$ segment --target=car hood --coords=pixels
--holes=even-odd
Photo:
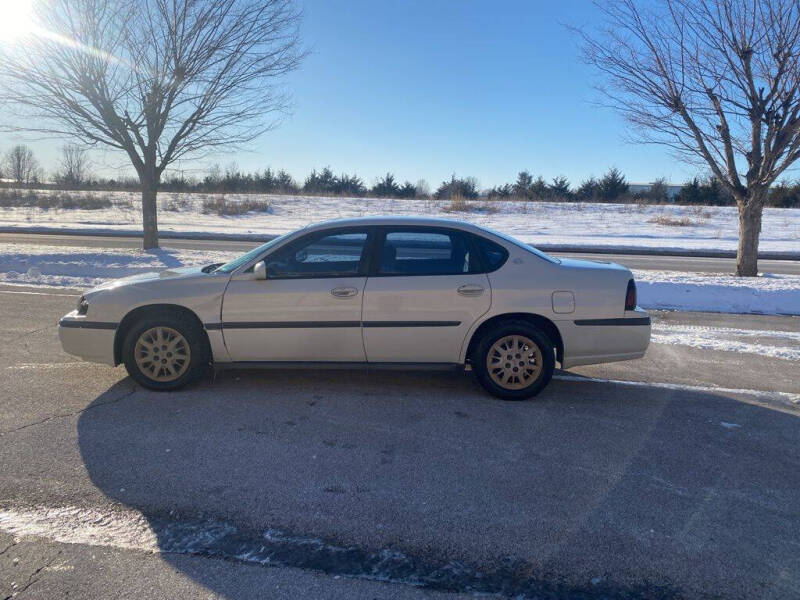
[[[106,282],[87,291],[86,294],[90,294],[106,290],[115,289],[121,287],[165,280],[187,279],[195,277],[204,277],[208,275],[202,272],[203,266],[190,266],[186,267],[171,268],[163,270],[145,272],[113,280]]]

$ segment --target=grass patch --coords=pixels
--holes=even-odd
[[[697,224],[685,216],[679,218],[668,215],[660,215],[650,219],[648,222],[660,225],[678,227],[693,226]]]
[[[43,210],[62,209],[98,210],[111,208],[114,204],[108,195],[80,194],[72,194],[61,192],[49,194],[43,194],[34,190],[0,189],[0,207],[7,208],[39,208]]]
[[[448,204],[442,207],[443,212],[482,212],[488,214],[495,214],[500,210],[494,201],[485,201],[481,203],[473,201],[472,202],[460,196],[454,196]]]
[[[245,214],[251,212],[269,212],[271,208],[268,201],[248,198],[244,199],[234,200],[229,199],[221,195],[210,198],[203,199],[202,204],[202,213],[207,214],[213,213],[222,216],[236,216]]]
[[[449,203],[441,209],[446,212],[469,212],[471,209],[469,202],[464,198],[460,196],[453,196]]]
[[[170,194],[168,197],[161,200],[161,210],[173,212],[185,211],[192,208],[192,203],[190,199],[176,194]]]

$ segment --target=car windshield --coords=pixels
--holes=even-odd
[[[531,253],[543,259],[553,263],[560,264],[561,260],[557,258],[553,257],[534,247],[506,234],[487,228],[482,228],[486,231],[513,244],[518,247]]]
[[[245,264],[255,258],[268,249],[284,239],[291,234],[285,234],[275,238],[264,244],[255,248],[252,250],[221,266],[213,272],[229,273],[233,271],[243,264]]]

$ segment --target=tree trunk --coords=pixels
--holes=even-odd
[[[749,195],[746,202],[737,201],[739,212],[739,238],[737,254],[736,275],[742,277],[753,277],[757,276],[758,249],[763,207],[763,198]]]
[[[157,194],[158,182],[151,179],[142,177],[140,178],[142,191],[143,243],[144,250],[158,248],[157,203],[156,204]]]

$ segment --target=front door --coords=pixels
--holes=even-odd
[[[488,278],[483,272],[468,234],[459,230],[423,228],[386,228],[380,237],[376,267],[365,288],[362,315],[364,340],[368,362],[398,362],[453,363],[458,361],[461,347],[470,328],[491,306],[491,290]]]
[[[277,249],[266,257],[267,280],[254,279],[252,273],[243,273],[232,277],[224,296],[222,310],[222,325],[225,342],[232,361],[365,361],[365,355],[360,326],[362,301],[366,278],[364,255],[368,233],[364,228],[317,232]]]

